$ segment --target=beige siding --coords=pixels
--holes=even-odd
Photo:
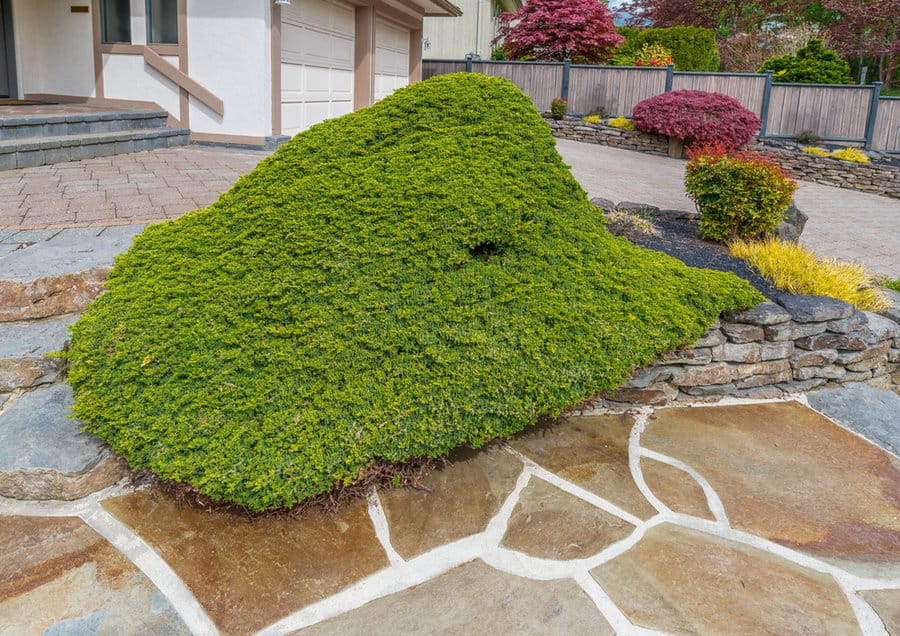
[[[758,115],[761,111],[765,86],[765,75],[696,74],[683,74],[675,73],[673,80],[673,90],[697,90],[724,94],[736,99],[749,110]]]
[[[871,87],[776,85],[772,86],[766,134],[771,135],[794,135],[804,130],[810,130],[820,137],[855,138],[863,138],[865,133],[865,126],[871,95]]]
[[[880,98],[873,140],[873,148],[890,150],[900,152],[900,98]]]
[[[613,116],[630,115],[635,104],[647,98],[664,92],[666,73],[665,69],[651,69],[596,67],[572,67],[570,72],[569,110],[574,113],[589,113],[600,112]]]
[[[562,77],[562,64],[514,64],[506,62],[496,62],[480,61],[473,63],[473,71],[487,75],[507,78],[529,96],[537,109],[543,111],[549,110],[552,99],[560,96]]]

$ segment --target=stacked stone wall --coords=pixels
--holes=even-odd
[[[896,198],[900,198],[900,168],[887,163],[878,162],[867,164],[856,163],[803,153],[795,149],[772,146],[762,143],[756,143],[753,148],[772,155],[778,164],[796,179]],[[559,121],[545,116],[552,133],[556,137],[660,155],[668,155],[668,137],[634,131],[627,131],[600,124],[590,124],[572,116]]]
[[[658,405],[676,401],[693,401],[713,397],[775,398],[820,387],[860,382],[889,387],[900,380],[900,324],[882,315],[859,311],[846,303],[826,297],[785,295],[776,302],[766,302],[744,311],[727,313],[692,347],[666,354],[650,366],[636,372],[628,383],[603,397],[606,401]]]

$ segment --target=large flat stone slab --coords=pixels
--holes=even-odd
[[[61,350],[68,339],[68,327],[78,319],[77,314],[63,316],[42,320],[0,323],[0,393],[37,386],[54,382],[61,376],[64,365],[62,360],[54,358],[47,358],[46,354]]]
[[[887,631],[890,636],[900,636],[900,589],[889,589],[885,590],[867,590],[859,593],[862,598],[874,609],[884,624]]]
[[[20,499],[76,499],[111,485],[120,479],[123,473],[121,464],[98,438],[80,431],[80,422],[69,417],[73,399],[71,389],[66,385],[54,385],[26,393],[7,406],[0,416],[0,495]]]
[[[354,502],[334,514],[310,510],[299,518],[263,518],[252,520],[225,513],[211,512],[177,504],[170,499],[141,492],[103,501],[103,507],[135,531],[163,557],[190,589],[223,634],[246,634],[254,632],[308,605],[331,595],[388,565],[387,555],[377,539],[364,501]]]
[[[143,634],[185,635],[190,633],[176,612],[148,578],[99,535],[78,518],[0,517],[0,634],[20,635]]]
[[[10,240],[35,239],[33,243],[27,240],[19,244],[19,249],[0,254],[0,322],[36,319],[81,311],[102,292],[104,283],[116,256],[130,248],[133,237],[143,231],[144,224],[103,228],[73,228],[53,231],[50,237],[13,235]]]
[[[810,392],[807,396],[810,406],[895,454],[900,456],[900,395],[890,390],[871,387],[861,384],[851,383],[835,389],[826,389]]]
[[[770,554],[745,545],[664,523],[649,530],[635,547],[609,562],[592,570],[591,574],[619,608],[636,625],[671,633],[716,634],[861,634],[848,600],[829,576],[809,570]]]
[[[521,462],[499,446],[493,445],[480,450],[460,449],[451,454],[449,463],[426,476],[420,489],[409,488],[381,490],[379,494],[390,528],[391,542],[395,550],[403,557],[409,559],[432,549],[485,530],[489,521],[498,511],[513,489],[523,467]]]
[[[348,613],[297,632],[306,635],[365,634],[391,636],[402,634],[554,634],[603,636],[615,633],[583,590],[571,580],[535,581],[500,572],[477,560],[458,567],[428,582],[367,604]]]
[[[592,417],[572,417],[550,425],[537,427],[517,436],[510,441],[511,446],[548,470],[606,499],[641,519],[647,519],[657,512],[642,495],[632,479],[628,462],[628,438],[634,421],[628,416],[623,414]]]
[[[709,508],[705,493],[700,485],[687,473],[670,465],[642,456],[641,461],[642,472],[645,482],[653,494],[672,510],[676,512],[710,520],[716,519]]]
[[[900,577],[900,460],[799,403],[770,403],[724,407],[661,409],[656,412],[642,438],[643,446],[681,460],[694,468],[709,481],[721,499],[733,526],[829,561],[863,575]]]
[[[562,560],[586,558],[629,536],[634,529],[633,525],[586,502],[540,479],[533,478],[522,492],[509,520],[506,533],[501,543],[504,547],[540,558]]]

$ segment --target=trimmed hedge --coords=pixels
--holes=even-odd
[[[548,128],[527,97],[506,80],[474,74],[442,75],[400,90],[370,108],[312,127],[262,162],[212,206],[149,228],[117,262],[104,293],[74,326],[68,356],[77,417],[137,468],[148,468],[163,478],[193,484],[201,493],[258,511],[287,506],[354,481],[374,462],[441,456],[459,446],[506,436],[622,382],[659,353],[700,337],[721,312],[754,305],[762,296],[733,275],[689,268],[664,254],[642,250],[605,232],[601,216],[560,159]]]
[[[682,71],[715,72],[719,70],[720,58],[714,30],[692,26],[675,26],[666,28],[656,28],[636,29],[628,27],[620,28],[618,32],[627,39],[616,58],[618,64],[632,64],[638,53],[644,45],[660,45],[671,52],[676,70]]]
[[[849,64],[834,51],[825,49],[821,40],[812,39],[794,55],[771,58],[764,63],[758,72],[763,73],[769,70],[773,71],[772,79],[776,82],[810,83],[827,84],[852,84]]]

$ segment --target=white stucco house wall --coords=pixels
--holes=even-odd
[[[453,0],[462,11],[462,15],[454,17],[437,19],[425,18],[423,28],[423,56],[427,59],[462,59],[470,53],[485,59],[490,58],[492,48],[491,41],[496,37],[499,24],[498,17],[502,12],[514,12],[524,4],[524,0]]]
[[[0,97],[50,101],[148,105],[155,104],[169,112],[173,124],[190,129],[194,140],[262,145],[268,140],[301,131],[324,119],[365,107],[401,86],[421,79],[423,19],[461,15],[459,9],[448,0],[0,0]]]

